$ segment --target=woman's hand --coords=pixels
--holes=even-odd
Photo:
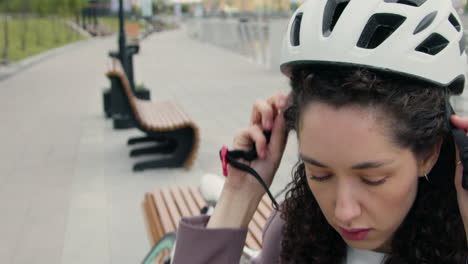
[[[245,150],[248,151],[255,146],[259,158],[251,162],[242,161],[258,172],[268,186],[272,183],[275,173],[278,168],[286,145],[287,135],[285,121],[282,113],[287,106],[288,96],[281,94],[277,94],[266,100],[257,100],[253,107],[249,127],[240,131],[234,138],[233,149]],[[251,175],[245,172],[229,166],[229,175],[224,186],[231,191],[239,191],[252,192],[261,196],[266,192],[258,181]],[[267,140],[263,132],[266,131],[271,131],[271,137],[268,145]]]
[[[467,244],[468,242],[468,190],[465,190],[462,186],[463,164],[458,164],[458,161],[457,164],[455,179],[455,186],[457,191],[457,195],[459,207],[463,221],[465,229],[465,233],[467,237]],[[458,128],[464,131],[468,131],[468,118],[455,115],[451,116],[451,122]],[[458,147],[457,148],[457,161],[460,160],[459,156]]]
[[[283,112],[287,105],[287,96],[279,94],[271,97],[267,101],[260,100],[256,102],[253,108],[251,121],[249,127],[240,131],[235,137],[233,147],[235,149],[250,151],[255,146],[259,158],[251,162],[241,161],[250,166],[261,176],[268,187],[271,185],[275,173],[280,163],[285,147],[287,139],[287,134]],[[228,166],[229,174],[225,182],[220,198],[217,203],[216,207],[207,225],[207,228],[236,228],[241,227],[246,228],[251,220],[260,201],[265,192],[263,186],[251,175],[243,171]],[[268,145],[263,131],[271,131],[270,143]]]

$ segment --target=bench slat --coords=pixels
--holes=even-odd
[[[182,196],[180,188],[179,188],[175,186],[171,186],[170,189],[172,195],[179,209],[179,211],[182,217],[185,216],[189,216],[191,215],[190,210],[189,210],[185,201]]]
[[[258,241],[259,245],[262,245],[262,231],[265,225],[266,221],[266,219],[264,219],[258,211],[255,212],[251,223],[253,224],[252,229],[251,227],[253,237]]]
[[[263,200],[260,202],[258,207],[257,210],[258,211],[262,214],[263,217],[267,219],[269,216],[272,210],[271,207],[268,206],[268,202],[265,202],[265,199],[261,199]],[[269,197],[268,200],[269,202]]]
[[[170,192],[169,189],[165,188],[163,188],[162,193],[163,198],[165,199],[166,205],[169,211],[170,216],[171,216],[172,222],[176,228],[181,218],[181,217],[180,213],[176,204],[173,197]]]
[[[153,190],[153,197],[157,212],[160,217],[161,223],[164,230],[164,233],[173,232],[177,229],[176,228],[173,223],[164,199],[160,190],[156,188],[156,189]]]
[[[260,247],[258,243],[253,237],[251,233],[252,232],[248,232],[246,238],[246,240],[245,245],[250,248],[253,249],[259,249]]]
[[[206,201],[203,198],[198,188],[191,186],[171,186],[171,187],[159,189],[155,188],[152,193],[145,194],[145,211],[152,227],[148,228],[155,238],[152,242],[159,241],[163,234],[177,230],[180,219],[184,216],[192,216],[200,214],[200,209],[206,205]],[[261,250],[263,241],[262,242],[263,229],[270,214],[268,203],[270,202],[269,197],[265,195],[260,203],[258,208],[249,224],[245,244],[248,247],[255,250]],[[156,238],[154,234],[158,234]]]
[[[185,187],[181,187],[182,194],[188,206],[191,213],[191,215],[196,215],[200,214],[200,212],[201,208],[198,207],[191,194],[189,188],[184,186]]]
[[[255,214],[253,219],[257,224],[259,227],[263,229],[269,216],[269,215],[265,217],[258,209]]]
[[[273,209],[272,206],[272,202],[268,195],[264,195],[262,199],[262,203],[266,205],[267,209],[271,211]]]
[[[157,227],[159,223],[157,220],[157,215],[154,215],[155,211],[154,207],[149,199],[152,199],[149,197],[152,197],[149,193],[145,194],[145,198],[142,205],[145,212],[145,218],[148,230],[149,230],[150,235],[150,239],[153,245],[154,244],[158,241],[159,234],[159,230],[158,232]]]
[[[197,204],[198,208],[200,208],[200,209],[206,206],[206,202],[203,198],[198,188],[194,187],[189,187],[189,189]]]

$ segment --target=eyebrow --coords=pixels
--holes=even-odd
[[[356,170],[371,169],[380,167],[389,164],[393,162],[393,160],[388,160],[386,161],[368,161],[357,164],[351,167],[351,169]],[[329,168],[325,165],[309,157],[307,157],[300,153],[300,157],[303,161],[321,168]]]

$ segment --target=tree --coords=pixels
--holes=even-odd
[[[49,12],[48,0],[31,0],[31,8],[32,12],[40,18],[42,18],[46,17]],[[40,23],[35,23],[35,30],[34,30],[36,34],[36,45],[38,46],[42,45],[42,41],[43,31]]]
[[[21,0],[19,4],[20,4],[20,15],[22,18],[22,23],[21,42],[21,46],[22,52],[26,50],[27,37],[29,26],[28,28],[28,23],[30,15],[31,9],[30,0]]]
[[[3,62],[7,63],[9,59],[9,33],[8,16],[10,11],[9,2],[8,0],[2,0],[2,2],[0,2],[0,10],[2,10],[2,12],[0,12],[0,14],[4,14],[3,15],[4,24],[3,22],[4,39],[3,45],[2,56],[1,57]]]
[[[10,14],[17,14],[21,12],[22,4],[22,0],[8,0],[5,2],[9,2],[9,10]]]
[[[79,19],[80,19],[81,10],[86,6],[87,2],[86,0],[69,0],[68,3],[70,12],[74,15],[76,20],[76,24],[79,25],[80,23]]]
[[[48,4],[49,10],[53,23],[52,29],[53,33],[53,38],[55,43],[59,43],[59,37],[60,37],[57,31],[58,17],[60,16],[63,9],[62,5],[64,1],[65,0],[48,0]]]
[[[9,60],[9,46],[10,42],[9,25],[8,21],[10,17],[14,13],[18,13],[20,8],[20,0],[2,0],[0,3],[0,7],[2,11],[4,20],[3,26],[4,32],[4,42],[2,54],[2,59],[6,64]]]

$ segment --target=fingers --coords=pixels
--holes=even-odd
[[[267,140],[265,136],[263,128],[258,125],[252,125],[248,128],[243,130],[238,133],[234,140],[234,148],[236,149],[249,151],[254,144],[259,158],[261,159],[265,159],[267,155],[272,154],[272,159],[277,159],[281,157],[284,151],[286,145],[288,132],[287,134],[285,121],[283,115],[277,115],[274,121],[274,125],[272,127],[272,132],[269,145],[267,144]]]
[[[265,101],[261,100],[257,100],[253,106],[251,124],[253,125],[257,124],[261,125],[264,130],[271,130],[273,125],[273,121],[277,111],[274,105],[272,105]]]
[[[267,102],[275,106],[276,109],[281,111],[285,109],[287,107],[287,103],[289,98],[289,95],[287,95],[279,93],[271,97],[267,100]]]
[[[453,125],[454,125],[458,128],[463,130],[466,131],[468,130],[468,117],[464,117],[456,115],[452,115],[450,119]]]
[[[284,116],[280,114],[276,118],[273,126],[272,133],[269,146],[269,153],[270,153],[276,156],[272,158],[275,159],[280,159],[284,151],[286,145],[287,139],[288,134],[286,130],[286,125],[285,121]]]
[[[277,94],[266,100],[257,100],[253,107],[250,125],[260,125],[264,130],[268,131],[272,129],[275,118],[279,112],[283,111],[287,106],[288,96],[283,94]]]
[[[235,137],[234,142],[234,148],[236,149],[249,151],[254,143],[259,158],[264,159],[266,155],[267,140],[265,136],[261,127],[257,125],[253,125],[239,132],[238,136]]]

